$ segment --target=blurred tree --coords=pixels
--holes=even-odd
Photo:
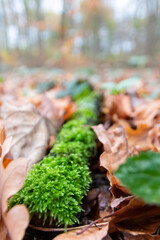
[[[3,34],[1,35],[3,38],[3,45],[5,50],[8,50],[8,43],[7,28],[8,25],[7,16],[5,2],[4,0],[0,0],[1,8],[2,8],[1,17],[1,21],[3,32]]]
[[[81,5],[82,19],[82,28],[84,36],[83,41],[84,42],[83,46],[83,50],[87,57],[91,58],[95,60],[100,57],[100,55],[108,54],[110,54],[110,51],[112,43],[114,31],[114,24],[113,11],[101,0],[83,0]]]
[[[136,2],[137,6],[136,11],[136,19],[143,21],[143,28],[141,28],[141,34],[143,31],[143,45],[145,46],[144,53],[149,56],[154,57],[158,54],[157,53],[160,47],[160,33],[159,29],[160,17],[160,0],[156,0],[152,1],[148,0],[137,0]],[[138,30],[140,33],[139,29]],[[139,44],[138,42],[137,45]]]

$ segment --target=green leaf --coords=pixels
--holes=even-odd
[[[46,82],[42,82],[38,83],[37,88],[38,93],[42,93],[54,87],[55,83],[53,80],[52,81]]]
[[[3,83],[5,81],[3,77],[1,75],[0,77],[0,83]]]
[[[61,91],[57,94],[57,98],[61,98],[66,96],[68,95],[72,97],[74,99],[79,98],[82,94],[82,98],[85,94],[86,96],[90,93],[91,89],[90,84],[86,81],[81,81],[77,80],[75,81],[74,81],[70,83],[65,84],[65,89]]]
[[[148,61],[148,57],[146,56],[131,56],[129,59],[128,64],[133,67],[145,67]]]
[[[137,156],[130,157],[128,158],[126,163],[121,165],[117,171],[115,172],[115,176],[120,179],[123,184],[129,189],[130,189],[131,193],[143,199],[148,203],[151,203],[160,204],[160,153],[147,151],[146,152],[142,152]]]
[[[82,68],[78,68],[74,71],[77,73],[79,73],[77,74],[84,77],[88,77],[94,74],[95,74],[95,70],[93,68],[87,67],[80,67]]]
[[[116,87],[116,84],[112,82],[105,82],[107,83],[103,83],[101,87],[103,89],[107,89],[111,90]]]
[[[118,84],[118,87],[121,89],[125,88],[125,89],[133,86],[136,82],[141,80],[141,78],[137,76],[133,76],[129,78],[122,81]]]
[[[126,89],[131,87],[134,86],[134,85],[137,81],[142,80],[137,76],[133,76],[129,78],[124,80],[117,84],[112,82],[103,83],[101,87],[103,89],[108,89],[110,92],[110,94],[115,95],[119,94],[125,91]]]

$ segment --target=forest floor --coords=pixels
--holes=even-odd
[[[144,240],[160,239],[159,231],[160,227],[160,190],[159,185],[160,177],[160,73],[158,69],[146,68],[142,69],[130,68],[111,68],[107,66],[98,69],[88,68],[65,69],[55,68],[51,69],[43,68],[28,68],[24,66],[0,74],[0,139],[1,149],[0,172],[0,239],[25,240],[35,239],[40,240],[77,240],[100,240],[105,239],[112,240]],[[54,143],[57,133],[76,111],[76,105],[72,98],[74,92],[80,93],[81,89],[78,84],[84,81],[89,82],[95,91],[103,97],[102,103],[101,114],[98,125],[92,127],[97,137],[97,144],[98,152],[95,158],[90,163],[92,182],[90,189],[83,200],[84,213],[79,218],[80,224],[70,227],[66,233],[63,228],[58,228],[54,226],[37,226],[33,219],[30,223],[28,209],[23,205],[19,205],[8,210],[8,200],[23,186],[27,173],[31,166],[42,160],[49,151]]]

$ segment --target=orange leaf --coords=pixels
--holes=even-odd
[[[76,110],[76,104],[75,103],[71,103],[67,106],[66,111],[66,113],[64,115],[64,120],[66,120],[70,118]]]
[[[13,159],[10,159],[5,157],[3,160],[3,166],[5,169],[8,165]]]

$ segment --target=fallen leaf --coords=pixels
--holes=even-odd
[[[132,111],[131,100],[129,96],[122,94],[118,95],[114,95],[108,96],[106,97],[104,105],[109,109],[109,112],[110,116],[114,118],[115,116],[115,115],[119,118],[124,118],[131,117],[132,115]]]
[[[152,127],[157,123],[159,123],[160,119],[160,100],[154,100],[150,101],[149,101],[143,104],[139,105],[135,108],[135,110],[133,114],[134,120],[134,122],[137,126],[141,124],[144,124],[150,127]]]
[[[148,151],[144,151],[146,152],[142,152],[135,156],[129,157],[126,162],[126,163],[121,165],[118,170],[114,173],[115,175],[124,185],[125,186],[130,189],[130,191],[138,197],[142,198],[147,202],[153,204],[160,204],[160,193],[159,189],[160,173],[160,153],[156,152]]]
[[[123,235],[123,239],[126,240],[159,240],[160,238],[160,236],[158,235],[143,234],[139,234],[137,233],[133,234],[133,233],[131,234],[127,232],[123,232],[122,235]]]
[[[61,234],[54,238],[54,240],[103,240],[104,238],[109,240],[110,238],[108,237],[107,239],[108,229],[108,225],[104,227],[101,228],[103,229],[99,229],[94,227],[95,228],[90,228],[83,233],[79,235],[76,234],[80,232],[80,230],[72,231],[70,231],[66,233]]]
[[[121,197],[113,199],[111,203],[111,208],[114,209],[118,209],[122,207],[123,205],[124,207],[124,202],[126,206],[126,202],[127,203],[134,197],[132,196],[122,197],[121,195]]]
[[[156,124],[149,132],[149,137],[151,142],[152,140],[153,150],[158,151],[160,151],[160,124]]]
[[[53,124],[56,124],[54,125],[58,124],[59,115],[58,114],[58,110],[60,109],[58,109],[50,98],[49,99],[45,93],[42,97],[41,104],[40,103],[38,110],[39,108],[39,113],[40,111],[41,115],[47,118],[52,120]]]
[[[76,110],[77,108],[75,103],[71,102],[66,108],[66,110],[64,116],[64,120],[68,120],[73,114]]]
[[[131,127],[127,127],[126,126],[125,131],[128,137],[128,142],[130,154],[132,154],[132,155],[141,151],[143,151],[148,150],[153,148],[153,140],[150,136],[150,132],[149,134],[150,129],[148,125],[144,124],[140,123],[136,129],[132,129]]]
[[[10,236],[11,240],[22,240],[24,236],[26,228],[28,227],[29,221],[29,214],[27,208],[23,205],[18,205],[14,207],[5,215],[4,220],[7,227],[8,235]]]
[[[103,143],[105,152],[104,151],[100,157],[100,165],[102,166],[110,172],[114,172],[123,162],[124,164],[128,155],[128,147],[127,138],[124,130],[121,126],[117,127],[112,127],[107,130],[105,130],[104,126],[101,124],[92,127],[94,130],[99,140],[99,141]]]
[[[19,191],[19,190],[23,185],[26,177],[27,169],[27,161],[24,159],[17,159],[15,160],[10,162],[6,168],[3,167],[3,162],[5,157],[8,153],[10,149],[11,143],[11,138],[9,138],[3,141],[1,138],[1,142],[3,142],[2,148],[2,152],[0,162],[0,217],[0,234],[1,240],[9,240],[7,239],[16,240],[22,240],[23,237],[26,229],[29,223],[29,215],[28,211],[25,206],[21,205],[18,205],[14,207],[8,211],[8,202],[9,198]],[[1,137],[4,134],[0,134]]]
[[[55,135],[56,130],[51,121],[39,114],[34,105],[26,103],[9,102],[11,103],[6,103],[2,105],[2,112],[1,112],[3,119],[7,137],[13,136],[13,138],[10,150],[14,159],[20,158],[18,157],[26,158],[28,162],[28,169],[33,164],[40,161],[45,154],[46,150],[49,140],[49,135]]]
[[[147,204],[143,201],[139,199],[135,198],[132,198],[127,205],[116,211],[114,212],[116,213],[112,218],[110,222],[110,227],[109,232],[122,231],[128,231],[132,234],[137,234],[135,233],[142,234],[154,234],[156,230],[159,226],[160,216],[160,207],[159,207],[155,205],[149,205]]]

